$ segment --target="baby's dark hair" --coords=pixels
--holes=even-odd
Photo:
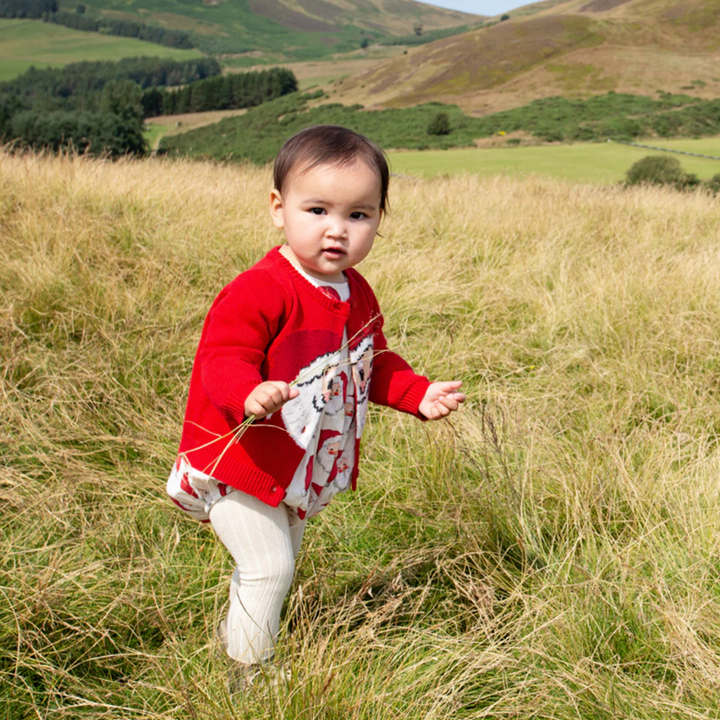
[[[274,165],[274,188],[281,194],[293,169],[301,165],[303,171],[325,164],[339,166],[348,164],[360,159],[379,174],[381,190],[379,207],[381,211],[386,212],[389,181],[389,170],[386,158],[382,150],[374,143],[364,136],[344,127],[335,125],[319,125],[302,130],[287,140],[278,153]]]

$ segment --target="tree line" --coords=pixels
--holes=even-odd
[[[4,18],[33,19],[39,19],[48,13],[55,13],[58,9],[58,5],[57,0],[0,0],[0,17]]]
[[[292,71],[282,68],[273,68],[267,71],[240,73],[214,77],[189,84],[181,89],[176,90],[154,87],[143,92],[142,103],[145,117],[251,107],[298,90],[297,79]]]
[[[128,37],[176,48],[191,49],[194,45],[191,35],[187,32],[149,25],[131,20],[89,17],[85,12],[85,5],[79,4],[76,12],[67,12],[59,9],[57,0],[0,0],[0,18],[37,19],[82,31],[97,32],[117,36]]]
[[[47,12],[42,16],[45,21],[82,31],[99,32],[116,36],[128,37],[176,48],[191,49],[194,45],[191,37],[187,32],[160,27],[123,19],[92,18],[84,14],[59,11],[57,12]]]
[[[135,57],[114,62],[106,61],[73,63],[60,68],[35,69],[31,68],[17,78],[0,84],[0,98],[13,98],[25,110],[96,110],[100,94],[107,83],[119,80],[130,80],[143,89],[154,87],[187,85],[221,74],[221,64],[214,58],[200,58],[182,61],[159,58]]]
[[[16,146],[56,151],[67,147],[93,154],[107,153],[114,158],[127,153],[142,155],[148,152],[143,132],[144,118],[152,115],[222,109],[255,105],[297,89],[297,80],[292,72],[278,68],[266,71],[219,76],[221,68],[217,60],[208,58],[180,62],[157,58],[129,58],[118,62],[86,62],[45,70],[30,69],[14,80],[0,84],[0,140],[14,142]],[[166,87],[184,85],[180,90],[170,91]]]

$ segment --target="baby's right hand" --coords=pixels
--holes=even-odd
[[[283,381],[265,381],[255,387],[246,399],[244,407],[246,417],[254,416],[259,419],[264,417],[279,410],[285,403],[299,395],[299,391]]]

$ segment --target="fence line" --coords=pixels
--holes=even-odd
[[[654,146],[647,145],[625,141],[607,139],[608,143],[622,144],[640,148],[686,155],[708,159],[716,160],[720,160],[720,157],[713,156],[702,154]]]

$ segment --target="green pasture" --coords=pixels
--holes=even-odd
[[[293,14],[283,17],[282,6],[277,4],[278,15],[274,17],[252,10],[247,0],[179,2],[175,0],[94,0],[92,9],[105,17],[121,16],[140,22],[150,22],[191,32],[197,47],[210,54],[233,54],[256,50],[274,55],[285,60],[311,60],[341,52],[357,50],[366,36],[360,28],[350,24],[327,25],[319,24],[316,31],[304,31],[302,19],[299,26],[293,27],[298,18]],[[376,21],[379,28],[383,26],[385,13],[370,6],[377,15]],[[408,32],[412,32],[414,19],[408,19]],[[371,36],[385,36],[385,31],[376,31]],[[245,67],[240,58],[233,66]],[[251,58],[253,64],[258,64],[258,58]],[[314,26],[308,16],[309,28]],[[343,14],[350,17],[346,10]]]
[[[172,129],[175,125],[175,123],[167,124],[162,124],[146,123],[144,127],[144,136],[148,144],[151,149],[156,149],[160,139]]]
[[[440,174],[470,173],[484,175],[503,173],[511,175],[523,175],[531,173],[578,181],[608,183],[620,181],[634,162],[656,151],[614,143],[580,143],[576,144],[499,148],[460,148],[444,150],[410,151],[393,151],[389,153],[393,172],[401,174],[415,174],[428,177]],[[647,140],[645,144],[697,153],[720,156],[720,136],[715,138],[670,140]],[[680,155],[673,155],[678,157],[684,169],[706,180],[720,172],[720,161]]]
[[[105,60],[112,61],[135,56],[156,56],[182,60],[201,56],[200,51],[176,49],[134,39],[109,36],[99,33],[82,32],[36,20],[21,20],[1,19],[0,24],[0,81],[10,80],[24,72],[32,66],[40,67],[59,66],[75,62]]]

